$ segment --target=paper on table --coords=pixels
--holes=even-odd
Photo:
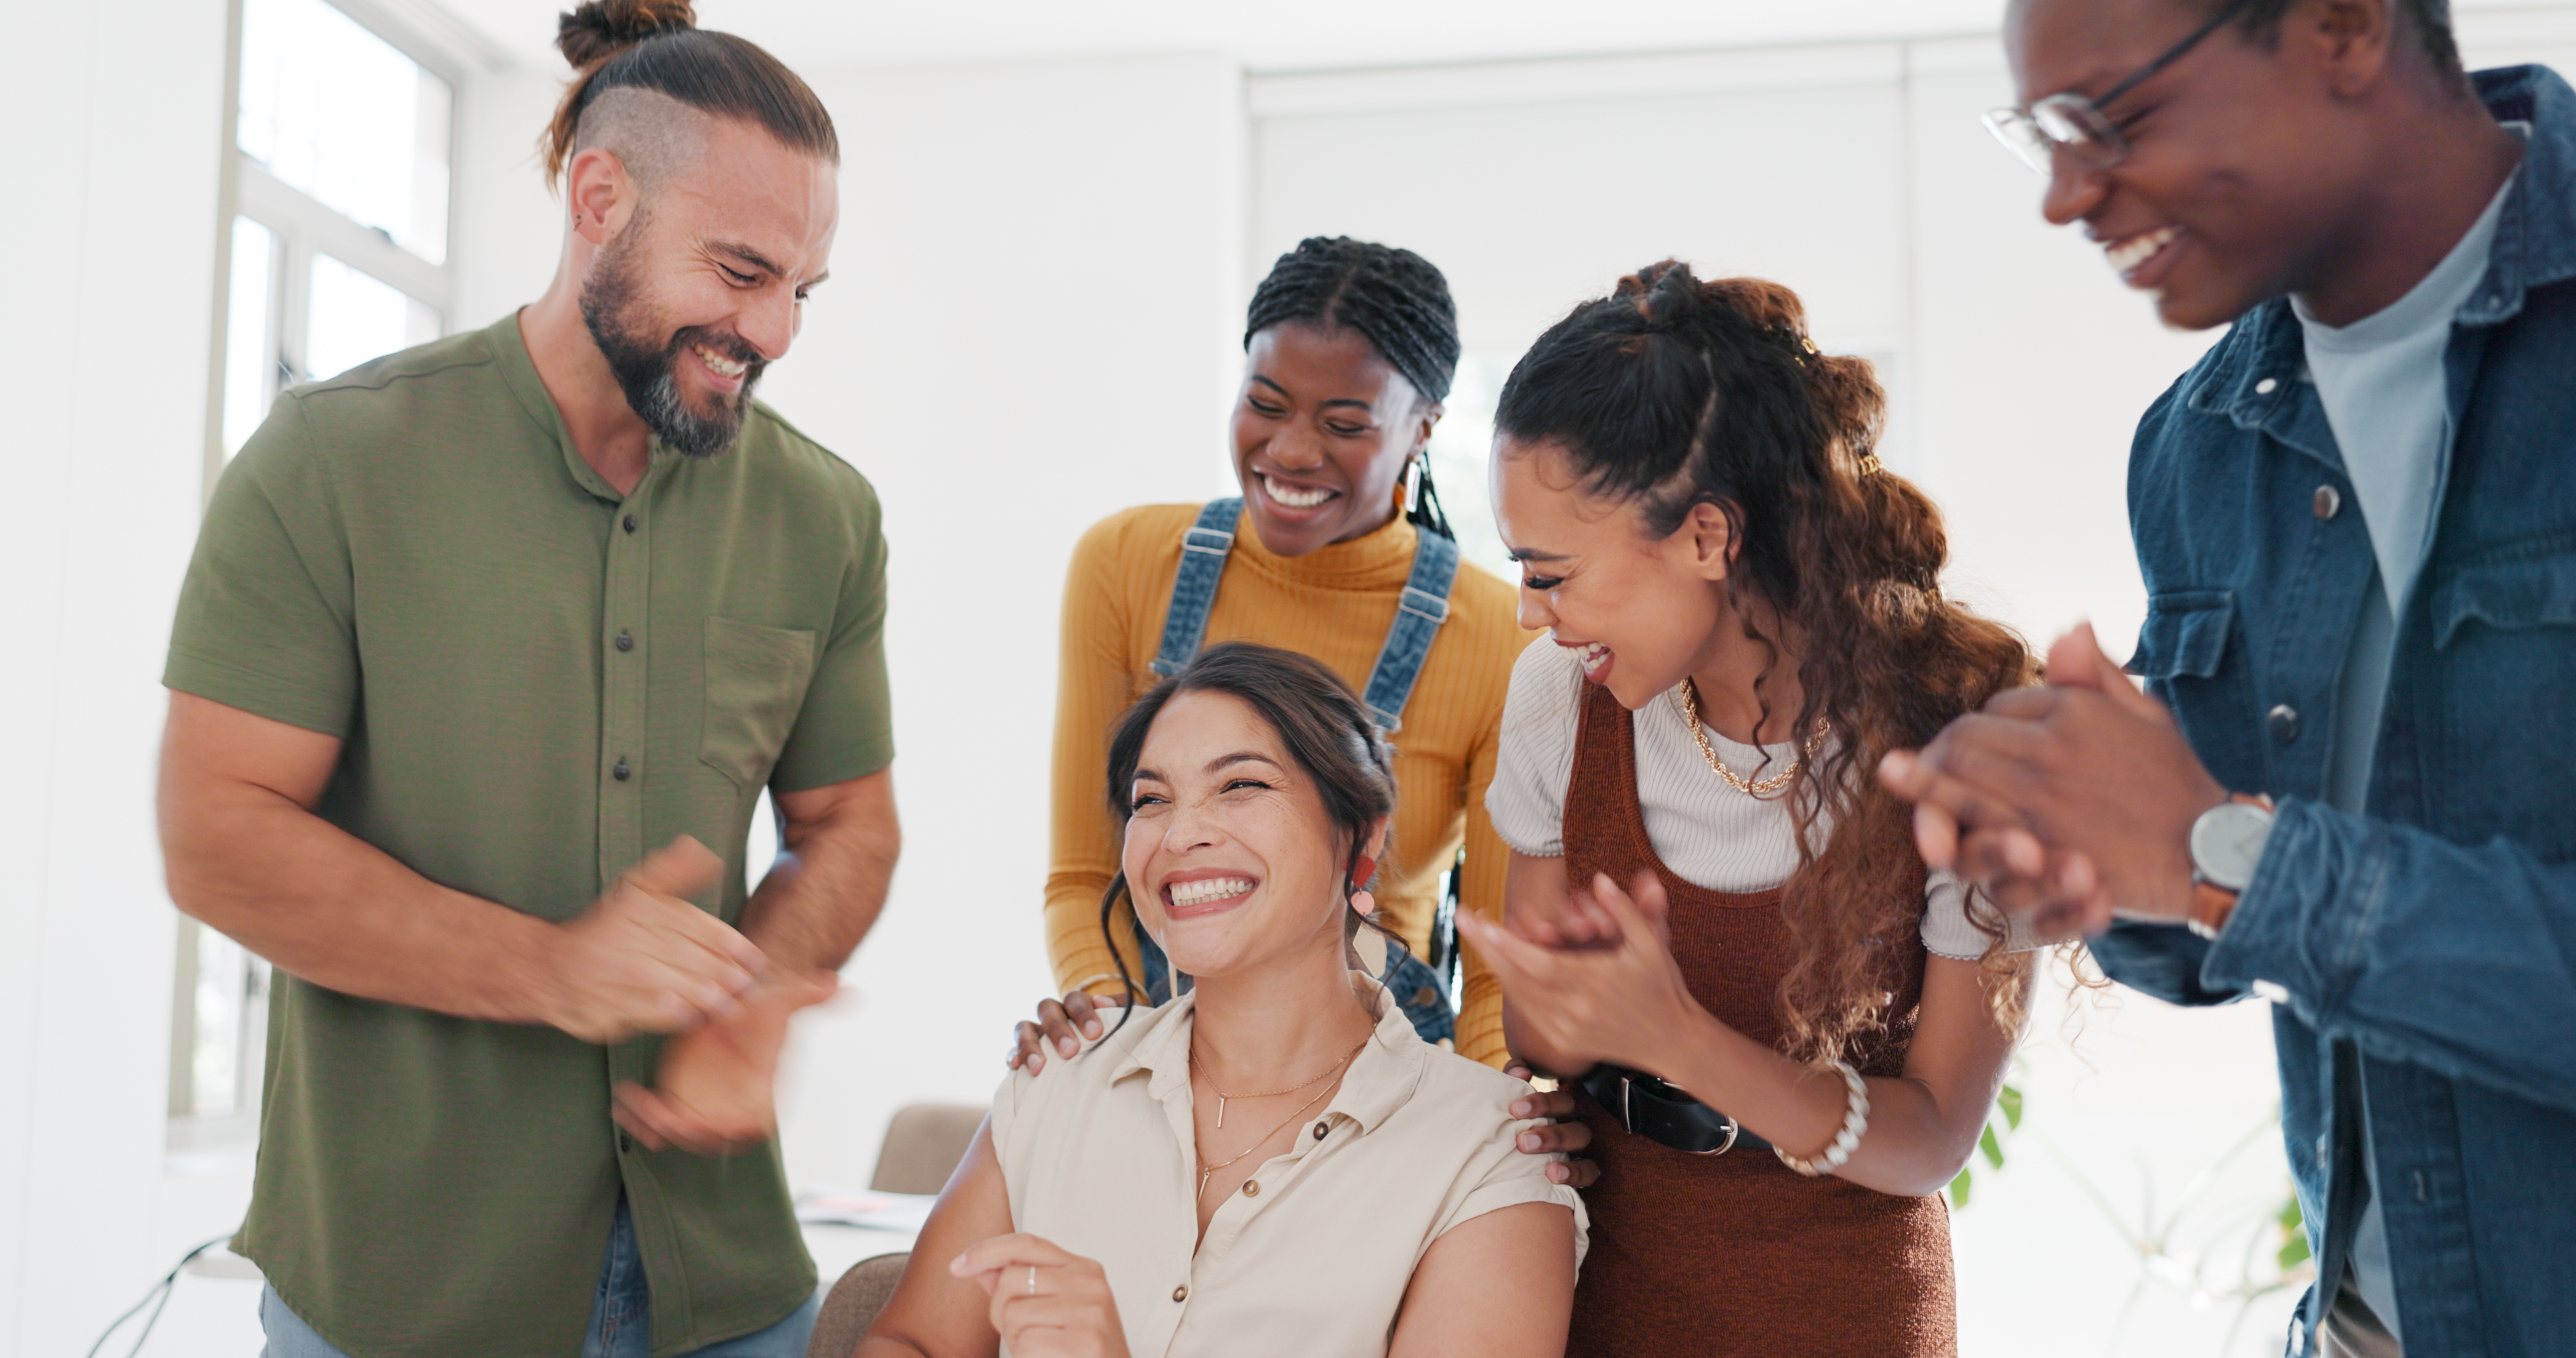
[[[833,1224],[916,1233],[922,1230],[937,1196],[878,1192],[819,1187],[798,1195],[795,1207],[797,1220],[807,1224]]]

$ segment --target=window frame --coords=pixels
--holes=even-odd
[[[334,8],[449,85],[447,249],[435,265],[395,244],[388,233],[358,222],[283,181],[239,149],[244,0],[227,0],[224,94],[219,127],[221,166],[218,194],[201,495],[209,498],[228,458],[224,442],[236,220],[248,217],[272,236],[264,347],[268,370],[263,388],[267,404],[287,387],[312,378],[304,369],[314,256],[326,254],[414,299],[436,315],[440,334],[453,333],[457,287],[458,180],[470,73],[475,65],[497,69],[502,62],[462,30],[439,35],[475,54],[468,62],[415,28],[400,0],[324,0]],[[177,939],[167,1100],[167,1147],[172,1153],[245,1146],[257,1140],[271,968],[255,956],[248,958],[240,984],[236,1090],[228,1113],[195,1112],[196,994],[206,925],[182,915]]]

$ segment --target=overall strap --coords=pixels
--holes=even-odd
[[[1198,652],[1243,508],[1242,498],[1231,497],[1208,502],[1187,532],[1169,604],[1159,653],[1150,666],[1156,675],[1166,678],[1178,673]]]
[[[1400,596],[1398,610],[1362,697],[1384,733],[1391,735],[1401,727],[1401,716],[1437,632],[1449,614],[1449,596],[1459,563],[1459,551],[1453,540],[1419,529],[1410,577]]]

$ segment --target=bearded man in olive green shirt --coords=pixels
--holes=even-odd
[[[173,694],[163,768],[163,835],[174,900],[277,964],[255,1200],[236,1245],[264,1270],[270,1353],[357,1355],[802,1354],[815,1278],[794,1223],[773,1138],[772,1077],[791,1011],[820,998],[879,910],[897,849],[882,637],[885,544],[868,482],[748,396],[763,366],[785,354],[834,238],[838,152],[828,116],[803,83],[757,47],[717,33],[615,31],[633,5],[592,5],[567,18],[565,48],[586,71],[557,122],[549,169],[564,175],[568,222],[558,274],[544,298],[512,317],[288,392],[219,483],[181,599],[166,677]],[[749,819],[764,787],[775,793],[784,853],[755,892],[742,873]]]

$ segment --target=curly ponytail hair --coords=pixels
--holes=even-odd
[[[1498,401],[1497,433],[1557,448],[1588,493],[1639,505],[1649,533],[1669,535],[1699,503],[1715,504],[1728,518],[1740,551],[1726,588],[1752,591],[1802,640],[1796,732],[1828,728],[1837,740],[1801,767],[1789,791],[1801,862],[1783,894],[1795,957],[1778,996],[1795,1054],[1832,1061],[1890,1025],[1882,943],[1913,936],[1924,904],[1908,809],[1870,776],[1884,752],[1925,744],[1946,724],[2002,689],[2032,681],[2033,658],[2016,634],[1943,598],[1939,586],[1948,546],[1939,511],[1917,487],[1881,468],[1873,449],[1885,416],[1885,397],[1867,360],[1820,353],[1808,337],[1801,302],[1787,287],[1754,278],[1704,280],[1670,259],[1622,279],[1611,297],[1584,303],[1544,334],[1513,371]],[[1983,961],[1998,1022],[2017,1030],[2027,958],[2005,952],[2002,916],[1976,897],[1970,917],[1990,939]],[[1768,668],[1756,685],[1766,723],[1771,714]],[[1816,843],[1818,825],[1832,825],[1828,844]],[[1748,638],[1778,650],[1747,623]]]
[[[1253,295],[1244,336],[1246,348],[1257,333],[1283,323],[1307,323],[1327,331],[1348,329],[1361,335],[1426,401],[1443,402],[1449,392],[1460,353],[1454,304],[1444,275],[1425,258],[1409,250],[1341,237],[1308,237],[1276,261]],[[1454,539],[1425,465],[1418,467],[1420,495],[1408,519],[1418,527]]]
[[[783,145],[839,163],[837,135],[827,109],[804,81],[761,47],[731,34],[698,30],[691,0],[587,0],[559,17],[556,45],[576,71],[539,143],[548,185],[557,182],[570,159],[582,148],[581,123],[583,113],[609,90],[632,88],[663,94],[708,114],[749,121],[765,129]]]

